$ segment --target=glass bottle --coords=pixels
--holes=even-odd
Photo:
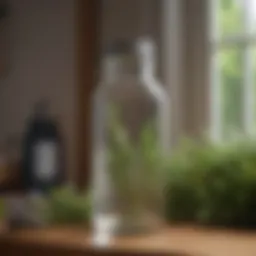
[[[112,44],[107,50],[102,60],[100,83],[94,94],[93,133],[93,221],[95,236],[106,235],[135,234],[148,231],[160,226],[163,220],[163,215],[164,161],[163,156],[169,144],[166,134],[165,118],[168,113],[166,93],[155,77],[155,61],[154,56],[155,48],[153,42],[147,38],[143,38],[132,44],[125,41],[119,41]]]

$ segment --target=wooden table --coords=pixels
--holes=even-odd
[[[45,255],[50,256],[59,256],[106,255],[129,255],[152,256],[152,255],[163,256],[167,255],[174,256],[256,256],[256,233],[236,232],[230,231],[206,229],[193,227],[171,227],[154,235],[150,235],[133,238],[122,238],[112,242],[109,247],[104,249],[96,248],[92,246],[90,237],[83,229],[69,228],[59,228],[40,230],[23,230],[5,233],[0,236],[0,255],[7,256],[41,256]]]

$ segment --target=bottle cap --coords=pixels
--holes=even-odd
[[[156,49],[155,43],[151,37],[146,37],[146,36],[138,39],[136,45],[137,52],[144,55],[149,55],[154,56]]]

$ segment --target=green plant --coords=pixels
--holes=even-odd
[[[66,187],[62,187],[54,190],[51,194],[47,201],[48,207],[47,217],[50,224],[58,224],[56,225],[63,224],[86,224],[90,221],[91,211],[91,204],[89,195],[85,194],[79,194],[75,192],[71,189]]]
[[[203,186],[206,172],[210,167],[217,157],[215,150],[211,147],[199,145],[192,142],[190,143],[186,142],[183,146],[175,151],[169,164],[169,177],[166,192],[167,218],[171,220],[182,221],[194,221],[199,213],[199,209],[201,202],[201,200],[204,196],[204,188]]]
[[[134,143],[124,125],[123,125],[120,111],[116,108],[112,107],[110,111],[108,133],[108,151],[109,169],[114,186],[120,199],[122,200],[125,207],[131,207],[131,212],[136,208],[144,207],[143,202],[149,202],[161,205],[160,204],[160,198],[163,197],[163,186],[166,179],[164,179],[165,161],[160,152],[157,143],[157,138],[153,123],[149,122],[145,123],[139,134],[138,140]]]
[[[207,225],[216,225],[236,227],[256,228],[256,143],[252,141],[243,141],[224,146],[204,143],[187,142],[173,153],[170,161],[162,158],[156,148],[154,136],[150,128],[145,126],[135,155],[131,146],[127,147],[125,136],[115,137],[123,140],[116,140],[111,152],[119,157],[112,160],[113,174],[118,186],[119,192],[124,200],[135,200],[134,204],[148,201],[157,208],[161,206],[154,202],[160,198],[158,193],[162,193],[162,187],[163,183],[159,182],[159,177],[165,177],[166,171],[169,179],[165,181],[166,217],[170,221],[192,222]],[[91,206],[90,197],[86,194],[78,195],[73,190],[66,188],[54,190],[49,199],[49,210],[48,215],[51,224],[74,224],[89,223],[91,216]],[[141,171],[141,179],[135,187],[129,187],[132,183],[128,179],[130,172],[122,164],[135,159]],[[139,155],[139,159],[134,157]],[[119,133],[122,134],[122,128]]]
[[[188,144],[180,150],[175,153],[169,166],[169,176],[168,187],[166,195],[167,203],[167,216],[170,221],[187,221],[204,224],[238,227],[256,227],[256,146],[255,142],[243,141],[242,142],[219,146],[208,143],[199,145],[194,143]]]

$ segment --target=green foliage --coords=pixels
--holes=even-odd
[[[243,28],[244,28],[243,21],[243,5],[242,0],[240,5],[239,1],[233,0],[218,0],[219,2],[219,6],[217,16],[218,14],[218,25],[222,36],[229,35],[237,34],[241,32],[242,32]],[[216,0],[211,0],[214,1]]]
[[[201,145],[191,144],[183,148],[177,152],[170,163],[168,187],[166,191],[167,201],[167,216],[169,220],[194,222],[202,224],[219,225],[238,227],[256,227],[256,145],[252,142],[242,142],[226,146],[219,146],[207,144]]]
[[[60,188],[53,190],[47,202],[48,204],[48,209],[47,216],[49,223],[57,225],[62,224],[88,224],[91,214],[91,207],[89,197],[87,194],[80,194],[76,193],[71,189],[63,187],[64,188]]]
[[[132,167],[131,165],[135,156],[134,152],[127,133],[123,127],[120,120],[120,114],[117,109],[113,107],[111,110],[110,115],[109,126],[107,131],[108,133],[108,156],[110,169],[112,176],[116,180],[119,185],[119,183],[123,185],[127,184],[129,180],[128,178],[129,172]]]
[[[206,225],[218,225],[239,228],[239,227],[256,228],[256,141],[248,141],[238,142],[227,145],[215,145],[205,142],[200,144],[189,141],[185,141],[180,148],[173,153],[168,163],[167,168],[168,179],[166,181],[167,185],[165,190],[166,208],[166,216],[169,221],[174,222],[191,222]],[[90,221],[91,213],[90,196],[83,194],[78,195],[74,191],[67,188],[54,190],[49,199],[49,210],[48,215],[51,224],[86,224]],[[143,153],[139,163],[143,169],[142,174],[148,174],[146,178],[146,182],[139,188],[142,193],[144,188],[146,193],[137,194],[135,203],[141,203],[144,196],[151,201],[155,201],[159,200],[158,188],[155,184],[160,184],[156,174],[166,168],[167,161],[162,159],[155,151],[155,141],[151,132],[145,128],[140,144]],[[125,186],[121,196],[135,196],[134,191]],[[124,172],[124,169],[120,169],[120,176],[129,174]],[[120,182],[124,181],[123,177]],[[136,192],[140,191],[135,189]]]
[[[138,208],[143,207],[142,202],[150,202],[159,201],[163,192],[164,173],[165,167],[165,162],[160,153],[156,132],[152,122],[145,123],[145,124],[136,143],[130,138],[130,135],[122,123],[121,114],[116,107],[112,107],[110,114],[108,134],[108,146],[109,168],[114,185],[118,195],[124,202],[125,207],[130,206],[132,211],[137,207]]]

